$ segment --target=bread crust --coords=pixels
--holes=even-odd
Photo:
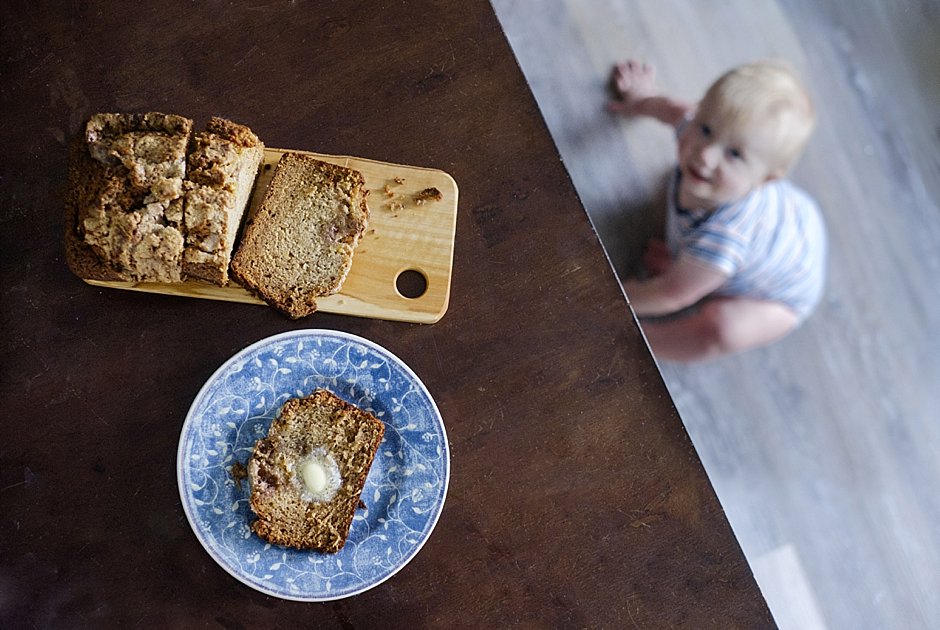
[[[76,137],[70,145],[68,167],[68,183],[65,202],[65,238],[66,262],[72,272],[77,276],[84,279],[107,281],[119,281],[127,279],[116,270],[102,261],[90,246],[85,243],[81,235],[79,217],[80,209],[87,206],[100,196],[99,190],[105,181],[110,177],[105,166],[91,158],[87,150],[84,137]]]

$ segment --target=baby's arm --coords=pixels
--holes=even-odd
[[[727,274],[687,256],[680,256],[678,260],[667,268],[663,274],[646,281],[628,280],[623,283],[624,290],[637,316],[657,316],[670,314],[692,305],[719,288],[728,278]]]
[[[672,258],[667,245],[665,241],[659,238],[652,237],[648,242],[643,254],[643,261],[646,272],[652,277],[661,275],[666,272],[672,263]]]
[[[655,81],[655,69],[650,65],[633,60],[615,64],[611,74],[611,82],[616,98],[608,103],[608,110],[631,116],[648,116],[675,127],[694,109],[693,105],[659,94]]]

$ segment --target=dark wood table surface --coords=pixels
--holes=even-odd
[[[0,450],[0,623],[4,627],[632,627],[753,628],[773,625],[768,610],[488,2],[290,1],[277,2],[3,2],[2,10],[2,338],[3,431]],[[422,325],[323,314],[294,322],[266,307],[94,288],[72,275],[65,264],[62,237],[67,144],[94,112],[154,110],[188,115],[200,125],[216,114],[247,124],[269,145],[444,169],[461,188],[450,309],[436,325]],[[426,384],[444,417],[452,460],[449,490],[441,519],[421,552],[390,580],[355,597],[320,603],[295,603],[259,593],[231,577],[202,549],[181,508],[175,464],[182,423],[196,394],[215,370],[237,351],[269,335],[302,328],[331,328],[365,337],[397,354]]]

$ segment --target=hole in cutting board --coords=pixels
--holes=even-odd
[[[409,269],[401,272],[397,277],[395,281],[396,288],[399,294],[403,297],[411,299],[415,299],[422,296],[427,291],[428,283],[427,277],[420,271],[413,269]]]

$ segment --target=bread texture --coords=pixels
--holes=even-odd
[[[247,127],[219,118],[211,118],[205,131],[195,134],[188,158],[188,184],[184,216],[186,246],[183,253],[182,270],[185,276],[199,278],[221,286],[228,283],[228,273],[235,241],[264,153],[263,143]]]
[[[247,467],[251,486],[250,505],[257,517],[250,527],[262,539],[280,546],[331,553],[339,551],[346,543],[361,493],[385,429],[383,422],[325,389],[317,389],[308,397],[287,399],[272,423],[267,436],[257,442]],[[304,473],[312,461],[323,484],[312,489]]]
[[[281,158],[256,216],[251,217],[232,262],[232,272],[238,282],[284,313],[295,319],[312,314],[316,309],[316,298],[332,294],[340,289],[351,267],[355,248],[368,223],[367,191],[363,175],[358,171],[324,162],[304,154],[287,152]]]
[[[193,120],[179,116],[152,112],[144,114],[110,113],[95,114],[87,122],[83,136],[71,144],[66,202],[66,257],[71,270],[83,279],[173,283],[195,276],[224,286],[237,230],[263,156],[263,145],[248,128],[214,117],[205,130],[193,136]]]
[[[96,114],[87,122],[84,137],[73,143],[69,163],[69,180],[66,198],[66,254],[70,268],[83,279],[176,282],[181,280],[181,264],[184,246],[183,226],[184,186],[187,150],[192,130],[192,121],[186,118],[158,113],[141,114]]]

